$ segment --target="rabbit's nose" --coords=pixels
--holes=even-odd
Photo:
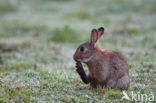
[[[74,53],[73,58],[76,62],[76,55]]]
[[[77,61],[77,57],[75,53],[74,55],[73,58],[76,62]]]

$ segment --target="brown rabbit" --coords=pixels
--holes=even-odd
[[[91,38],[90,42],[83,43],[83,44],[78,47],[73,57],[76,62],[76,70],[80,76],[83,82],[87,84],[90,83],[90,84],[92,88],[96,88],[98,86],[104,87],[105,86],[110,86],[112,89],[117,88],[122,90],[124,89],[128,89],[129,85],[130,82],[129,77],[128,65],[126,61],[120,52],[116,51],[108,50],[103,50],[98,47],[98,41],[103,34],[104,32],[104,28],[102,27],[101,26],[98,30],[94,29],[92,30],[91,34]],[[88,67],[89,70],[86,74],[85,72],[81,63],[81,62],[85,63]]]

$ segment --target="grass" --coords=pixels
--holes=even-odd
[[[55,35],[51,35],[50,39],[48,39],[56,42],[76,42],[81,41],[81,39],[78,35],[80,34],[67,26],[63,27],[65,28],[59,29],[57,28],[53,30],[53,34]]]
[[[123,53],[129,65],[130,87],[127,92],[129,95],[133,90],[137,93],[146,94],[156,94],[156,50],[156,19],[156,13],[155,0],[133,0],[129,1],[125,0],[104,0],[106,1],[101,0],[97,1],[93,0],[69,0],[65,1],[61,0],[32,0],[34,1],[26,0],[21,1],[17,0],[11,1],[7,0],[3,1],[1,0],[0,3],[0,66],[0,103],[9,103],[13,102],[17,103],[26,102],[80,102],[91,102],[95,103],[100,102],[121,102],[122,91],[116,90],[112,90],[109,88],[100,88],[92,90],[88,90],[88,86],[83,83],[78,75],[75,71],[75,65],[72,56],[78,45],[84,42],[90,38],[90,32],[92,28],[97,28],[101,26],[105,26],[105,34],[100,41],[100,46],[103,48],[118,50]],[[123,102],[130,102],[125,100]]]

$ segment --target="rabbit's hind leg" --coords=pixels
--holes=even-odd
[[[128,75],[125,75],[121,77],[118,81],[116,85],[116,88],[123,90],[124,89],[125,90],[126,89],[127,90],[129,86],[130,82]]]
[[[96,80],[93,78],[91,78],[90,86],[93,88],[97,88],[98,84]]]
[[[110,79],[107,83],[108,87],[109,85],[113,90],[116,86],[116,81],[115,81],[111,79],[111,81]]]

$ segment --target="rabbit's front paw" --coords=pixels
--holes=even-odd
[[[79,74],[80,73],[84,71],[83,68],[82,64],[80,62],[76,62],[76,70]]]

